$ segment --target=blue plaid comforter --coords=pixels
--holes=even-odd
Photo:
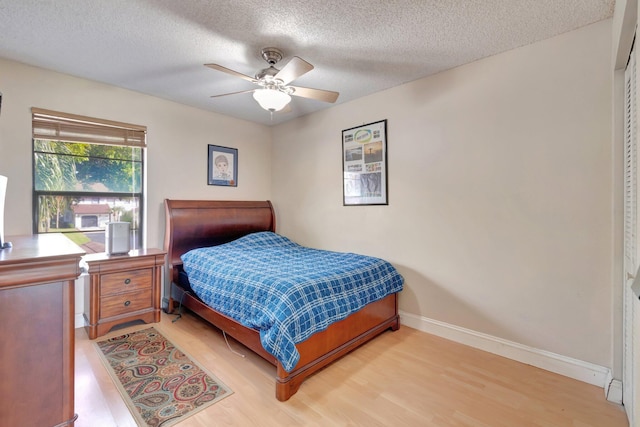
[[[285,370],[292,371],[300,357],[295,345],[370,303],[402,290],[403,278],[390,263],[381,259],[357,254],[326,251],[303,247],[280,235],[270,232],[260,232],[248,235],[223,245],[192,250],[182,255],[183,266],[193,290],[201,300],[216,310],[238,321],[245,326],[259,330],[261,342],[264,348],[278,359]]]

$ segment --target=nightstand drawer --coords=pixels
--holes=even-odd
[[[104,318],[128,313],[143,309],[152,307],[152,291],[151,288],[141,291],[127,293],[101,298],[100,311],[101,309],[100,317]]]
[[[152,282],[152,275],[153,271],[150,269],[143,269],[120,272],[102,275],[101,282],[101,295],[104,296],[112,295],[135,290],[142,290],[146,288],[151,288]]]

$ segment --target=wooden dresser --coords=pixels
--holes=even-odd
[[[77,416],[74,411],[74,282],[80,273],[79,263],[85,252],[62,234],[42,234],[33,236],[8,236],[7,240],[13,243],[13,248],[0,250],[0,341],[0,424],[8,426],[72,426]]]
[[[147,323],[159,322],[161,310],[160,306],[161,292],[161,271],[164,266],[165,252],[158,249],[150,249],[133,250],[124,255],[108,255],[103,253],[87,255],[84,259],[88,266],[90,279],[85,290],[85,319],[87,332],[90,339],[94,339],[106,333],[115,325],[136,320],[141,320]]]

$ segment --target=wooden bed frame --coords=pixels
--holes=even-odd
[[[165,244],[169,264],[168,276],[171,281],[169,303],[167,309],[169,313],[180,303],[276,366],[276,398],[280,401],[285,401],[295,394],[305,379],[337,359],[388,329],[397,330],[400,326],[398,313],[397,294],[392,294],[381,300],[372,303],[343,320],[333,324],[326,330],[316,333],[306,340],[296,345],[301,357],[298,363],[291,372],[287,372],[275,358],[262,347],[258,331],[244,326],[207,306],[195,296],[181,287],[178,279],[182,266],[181,255],[194,248],[212,246],[226,243],[253,232],[264,231],[275,231],[275,216],[272,204],[268,201],[231,201],[167,200],[165,201],[166,221]]]

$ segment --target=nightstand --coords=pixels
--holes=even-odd
[[[88,267],[89,282],[85,287],[85,316],[86,329],[90,339],[94,339],[108,332],[115,325],[136,320],[141,320],[147,323],[160,322],[161,278],[161,273],[165,260],[165,251],[150,248],[149,249],[133,250],[124,255],[90,254],[83,258]]]

